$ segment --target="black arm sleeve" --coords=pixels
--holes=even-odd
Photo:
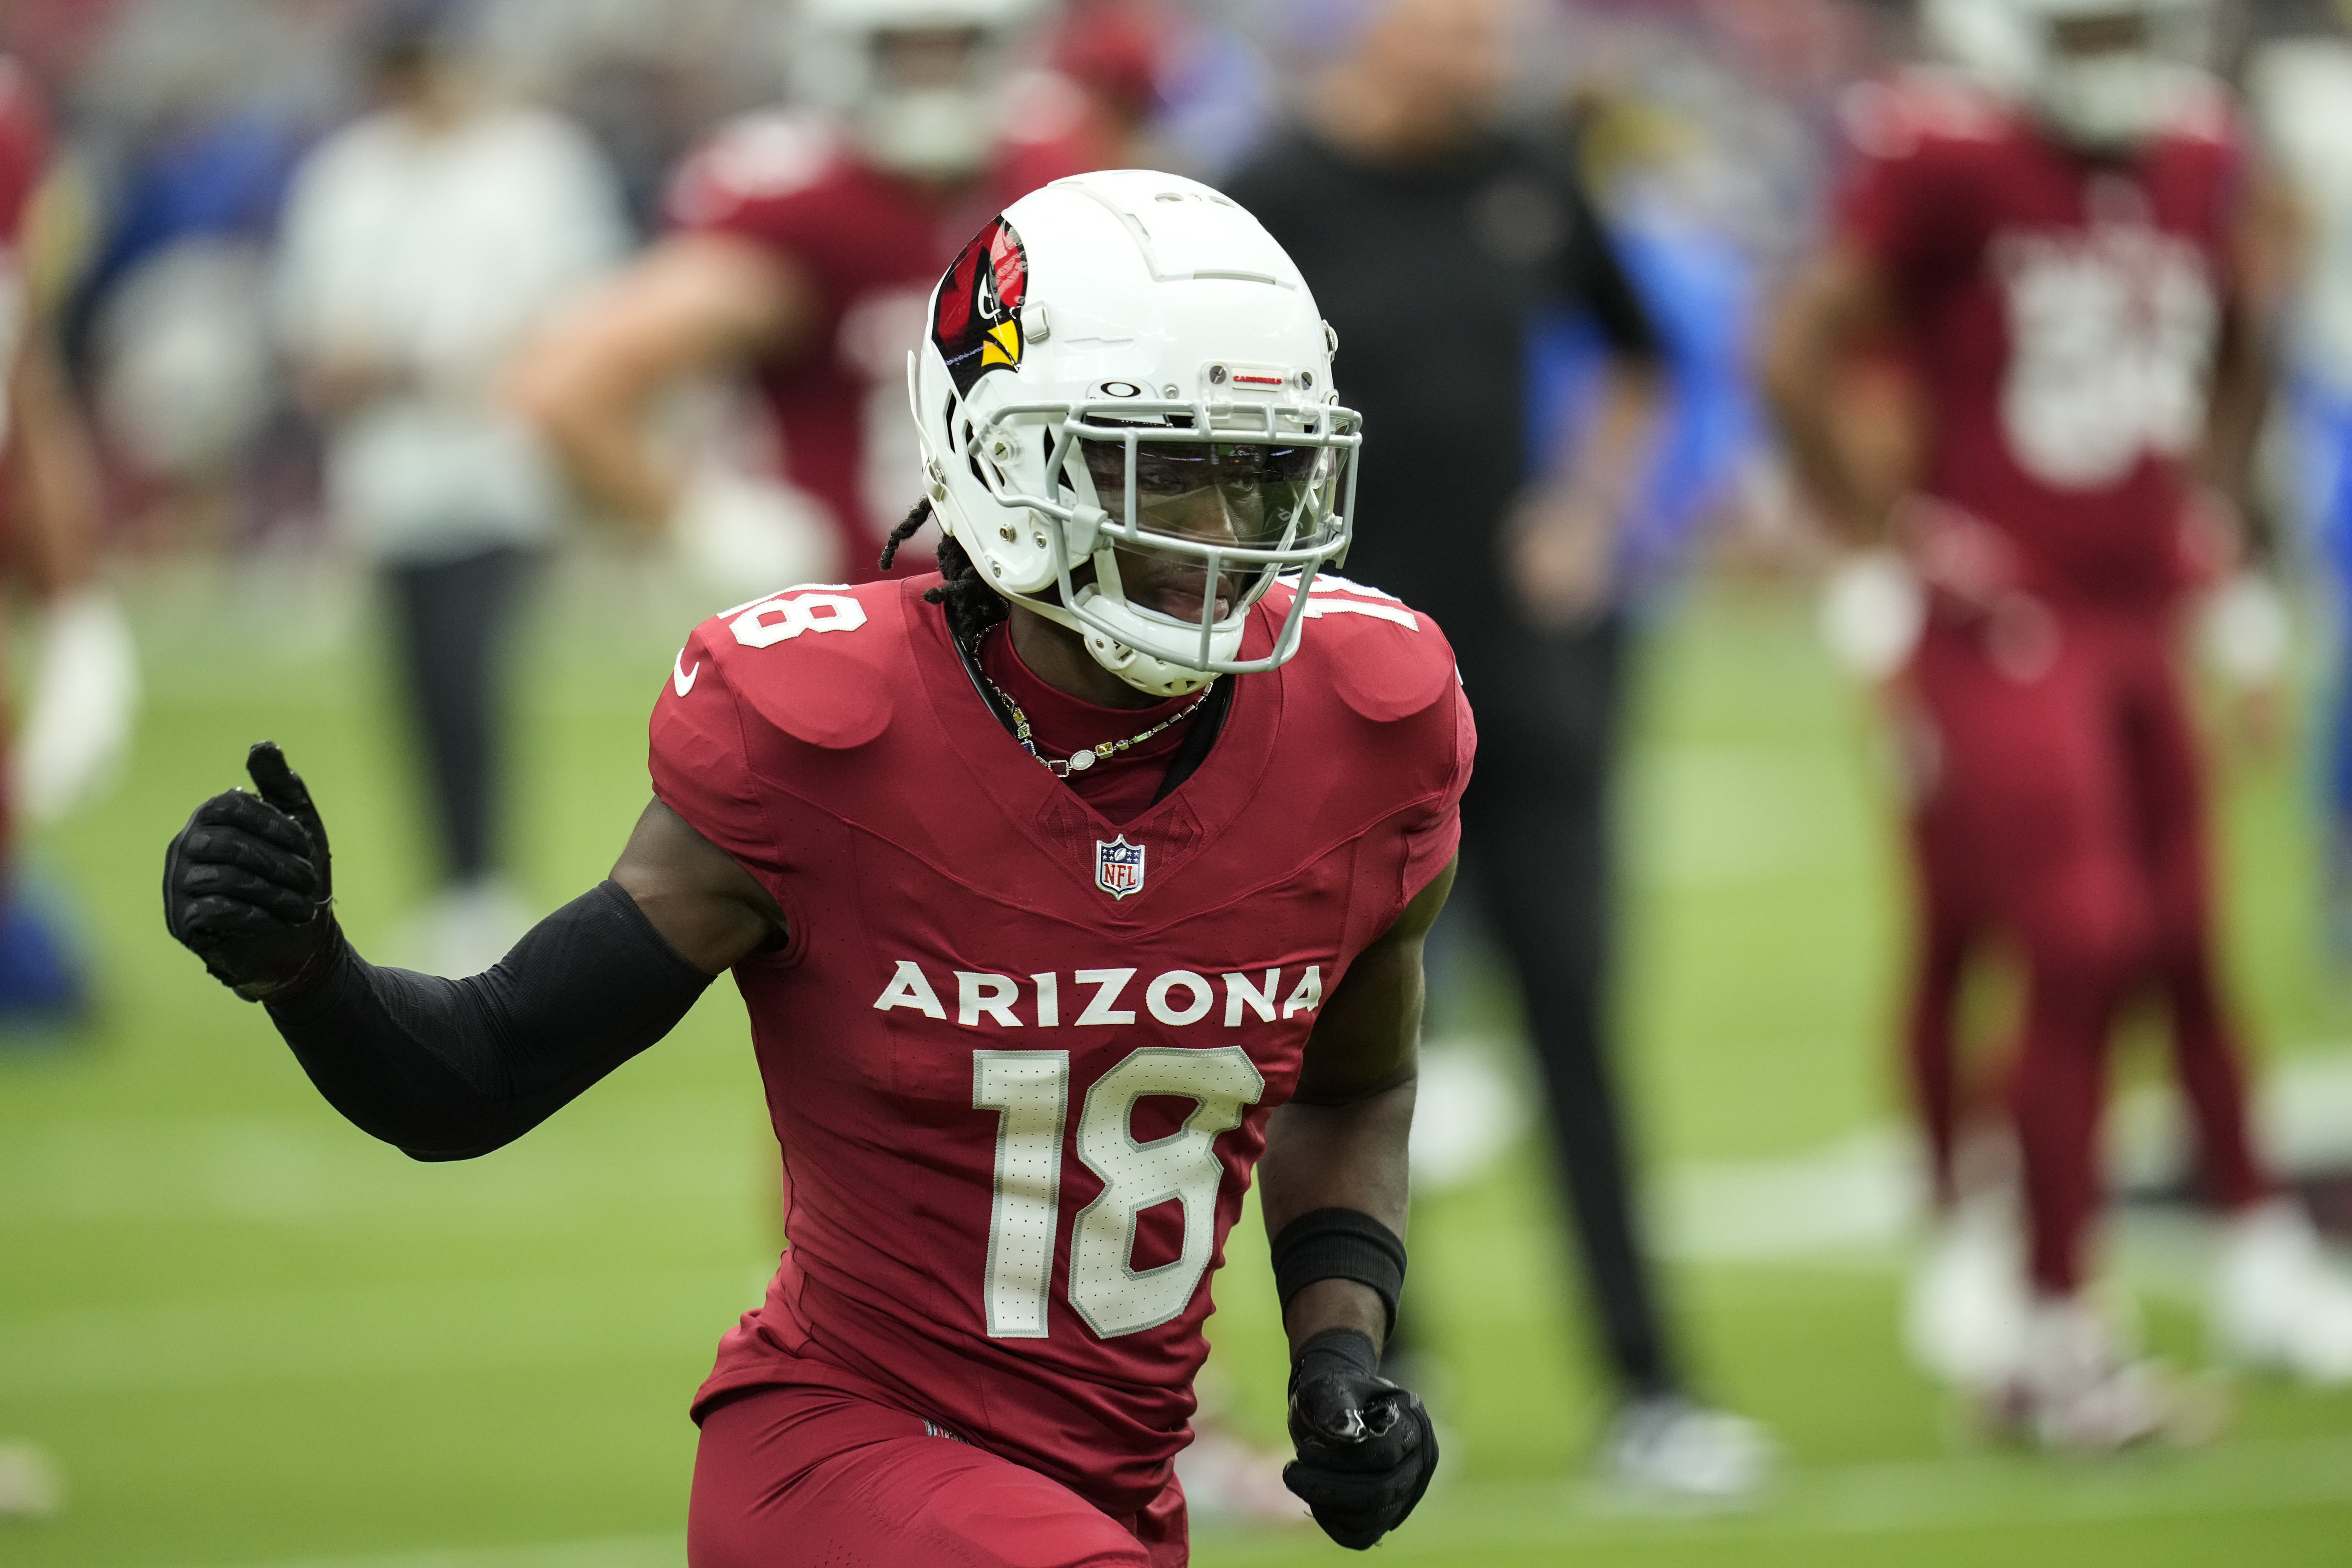
[[[623,888],[609,879],[541,921],[489,972],[460,982],[368,964],[338,932],[332,955],[317,981],[267,1008],[315,1087],[352,1123],[422,1161],[476,1158],[516,1139],[668,1031],[682,1018],[711,981],[669,946]]]

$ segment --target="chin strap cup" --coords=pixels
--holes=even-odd
[[[1127,645],[1100,631],[1089,628],[1083,635],[1087,652],[1105,668],[1132,687],[1150,695],[1163,698],[1185,696],[1202,689],[1216,679],[1214,674],[1171,663]]]

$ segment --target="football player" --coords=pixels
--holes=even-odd
[[[1290,1485],[1337,1542],[1367,1547],[1412,1511],[1437,1461],[1422,1402],[1376,1371],[1401,1279],[1423,938],[1447,895],[1474,738],[1450,648],[1435,625],[1392,597],[1323,572],[1347,545],[1359,421],[1331,394],[1331,337],[1293,262],[1241,207],[1192,181],[1135,171],[1057,181],[986,223],[933,290],[910,389],[928,492],[888,548],[937,520],[941,576],[779,591],[704,622],[678,655],[652,719],[654,796],[607,881],[543,921],[488,974],[454,982],[367,964],[337,929],[321,815],[274,745],[251,753],[256,788],[207,801],[170,847],[164,884],[170,930],[269,1016],[325,1097],[360,1127],[427,1161],[474,1157],[517,1137],[670,1028],[723,969],[745,994],[783,1161],[787,1251],[764,1303],[728,1335],[694,1408],[702,1428],[688,1539],[696,1568],[804,1562],[1179,1565],[1188,1553],[1173,1457],[1186,1443],[1213,1268],[1256,1171],[1292,1348]]]
[[[137,699],[136,657],[126,621],[100,578],[101,518],[96,467],[87,432],[58,358],[29,250],[36,197],[48,164],[48,120],[37,84],[18,60],[0,55],[0,539],[9,567],[42,607],[26,720],[8,753],[7,785],[0,799],[0,1031],[16,1025],[46,1026],[72,1019],[88,1001],[87,982],[61,933],[16,892],[9,852],[18,819],[45,824],[88,802],[119,763],[128,745]],[[0,1431],[0,1523],[48,1517],[61,1506],[63,1485],[57,1461],[44,1447]],[[0,1032],[0,1050],[14,1042]]]
[[[1368,0],[1336,9],[1349,20],[1301,89],[1298,119],[1230,178],[1230,193],[1259,214],[1303,267],[1348,345],[1347,394],[1397,448],[1449,454],[1448,463],[1373,461],[1352,561],[1381,582],[1412,572],[1416,595],[1452,628],[1466,684],[1482,712],[1483,768],[1465,804],[1465,851],[1485,924],[1517,987],[1592,1336],[1614,1397],[1594,1456],[1606,1484],[1631,1495],[1717,1506],[1757,1494],[1769,1473],[1771,1445],[1757,1426],[1697,1400],[1643,1219],[1610,1003],[1617,927],[1612,801],[1635,640],[1625,527],[1655,469],[1664,396],[1692,386],[1670,363],[1659,318],[1642,299],[1572,158],[1507,118],[1517,17],[1510,0]],[[1590,352],[1591,381],[1570,395],[1560,386],[1559,340],[1570,325]],[[1415,1315],[1408,1308],[1398,1349],[1411,1359]]]
[[[0,57],[0,448],[5,448],[0,491],[0,554],[41,612],[22,722],[8,754],[7,786],[0,805],[0,852],[18,822],[47,824],[86,804],[112,779],[128,748],[138,697],[136,654],[126,619],[101,576],[103,510],[92,444],[58,355],[51,316],[57,290],[36,228],[37,195],[47,172],[49,142],[46,107],[32,75],[11,58]],[[0,875],[0,1021],[53,1022],[75,1015],[87,1000],[86,981],[60,934]]]
[[[2107,1053],[2118,1007],[2147,992],[2167,1006],[2210,1192],[2231,1218],[2220,1282],[2222,1334],[2242,1356],[2328,1378],[2352,1372],[2352,1301],[2317,1269],[2308,1226],[2274,1194],[2250,1145],[2242,1062],[2215,975],[2202,773],[2173,644],[2186,597],[2212,573],[2245,483],[2270,369],[2261,343],[2281,268],[2229,100],[2197,62],[2210,21],[2204,0],[1952,0],[1930,16],[1976,68],[1974,79],[1923,72],[1861,89],[1846,106],[1853,166],[1830,243],[1791,285],[1767,351],[1767,377],[1796,461],[1826,511],[1858,541],[1892,528],[1927,591],[1926,616],[1899,679],[1928,941],[1990,927],[2021,951],[2027,992],[2010,1094],[2026,1195],[2031,1298],[2017,1351],[2000,1378],[2002,1411],[2050,1446],[2103,1448],[2150,1436],[2170,1416],[2161,1384],[2124,1348],[2086,1294]],[[1841,460],[1825,395],[1847,350],[1891,330],[1903,340],[1928,401],[1921,493],[1900,504]]]
[[[723,128],[678,173],[670,199],[671,230],[609,286],[587,297],[517,363],[512,388],[587,500],[625,517],[670,529],[688,553],[725,575],[730,559],[784,557],[819,575],[871,578],[882,536],[920,494],[919,466],[902,413],[904,357],[920,342],[923,300],[964,235],[1022,193],[1087,165],[1059,142],[1015,137],[1003,96],[1009,55],[1026,31],[1034,0],[811,0],[802,10],[795,56],[808,111],[761,113]],[[683,471],[656,439],[651,413],[659,395],[694,377],[748,370],[772,418],[782,487]]]

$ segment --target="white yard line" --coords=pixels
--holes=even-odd
[[[1922,1211],[1921,1170],[1909,1131],[1884,1125],[1811,1152],[1778,1159],[1687,1162],[1666,1167],[1655,1193],[1660,1230],[1670,1255],[1695,1261],[1761,1261],[1888,1248],[1906,1240]],[[2338,1048],[2288,1057],[2273,1068],[2263,1085],[2258,1111],[2264,1147],[2276,1165],[2286,1171],[2352,1166],[2352,1053]],[[2117,1182],[2157,1183],[2176,1175],[2182,1166],[2183,1138],[2177,1098],[2167,1087],[2137,1091],[2116,1109],[2110,1166]]]

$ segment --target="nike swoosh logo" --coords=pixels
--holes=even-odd
[[[690,693],[698,677],[699,660],[691,671],[682,668],[683,648],[674,660],[673,676],[674,689],[681,700]]]

